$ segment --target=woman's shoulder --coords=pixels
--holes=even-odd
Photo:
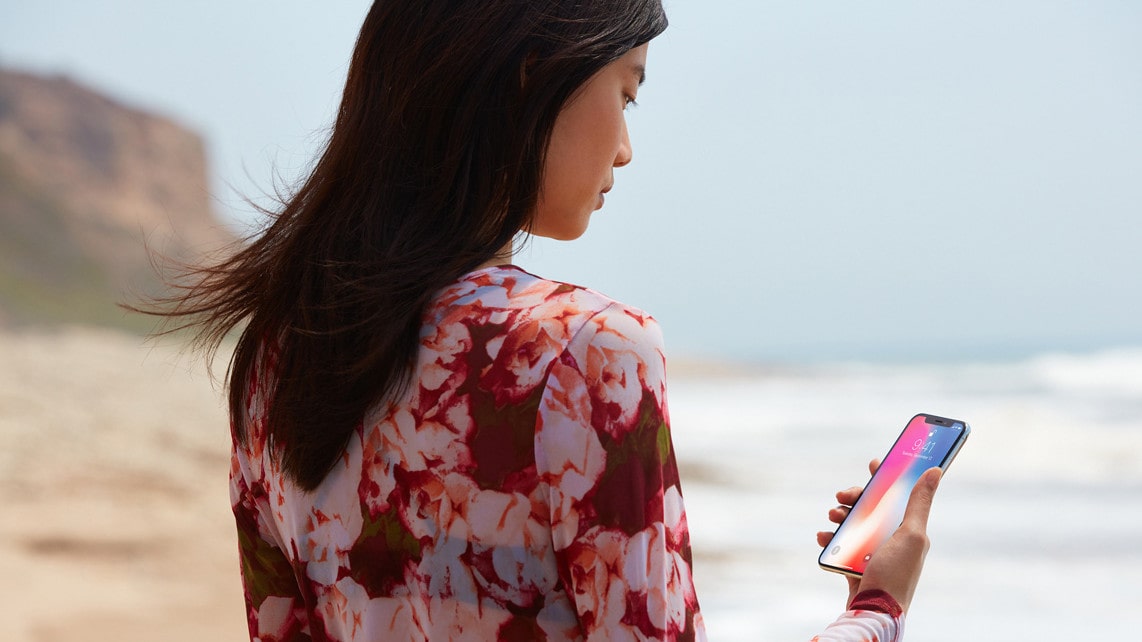
[[[495,391],[497,406],[526,400],[542,388],[552,365],[559,362],[580,371],[583,377],[604,377],[620,366],[658,381],[664,366],[661,336],[653,319],[643,312],[588,288],[539,277],[513,266],[500,266],[472,272],[438,293],[422,329],[419,359],[420,376],[427,389],[438,390],[444,382],[474,376],[479,378],[477,389]],[[638,381],[633,375],[622,380]]]
[[[499,265],[485,268],[466,274],[455,283],[441,291],[434,300],[433,315],[437,317],[466,312],[478,311],[494,318],[507,316],[520,321],[532,321],[546,319],[586,319],[598,316],[600,321],[613,317],[628,317],[644,323],[654,324],[653,319],[647,312],[630,305],[625,304],[591,288],[541,277],[513,265]]]
[[[594,349],[633,351],[656,361],[662,358],[662,335],[657,323],[648,313],[586,287],[540,277],[515,266],[496,266],[469,273],[438,294],[431,308],[425,327],[428,342],[437,334],[470,338],[472,344],[488,342],[494,352],[526,353],[534,366],[564,352],[581,353]]]

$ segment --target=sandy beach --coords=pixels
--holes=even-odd
[[[214,388],[201,363],[169,346],[147,346],[139,337],[88,329],[73,329],[56,332],[0,333],[0,505],[0,572],[5,616],[0,619],[0,639],[11,642],[166,640],[172,641],[241,640],[245,634],[235,541],[227,497],[228,437],[220,393]]]

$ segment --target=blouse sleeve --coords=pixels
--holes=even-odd
[[[850,610],[845,612],[819,635],[813,638],[812,642],[895,642],[903,638],[903,613],[899,604],[889,593],[879,590],[869,590],[857,594],[850,606]]]
[[[875,611],[855,609],[844,613],[821,633],[813,638],[811,642],[893,642],[903,639],[903,617]]]
[[[300,590],[293,566],[270,532],[264,516],[268,514],[267,494],[251,473],[250,462],[245,449],[235,444],[232,454],[230,478],[230,496],[238,530],[239,556],[248,625],[251,640],[271,640],[285,642],[308,642],[310,638],[305,602]]]
[[[537,419],[537,469],[549,492],[553,538],[560,577],[574,605],[583,635],[589,640],[702,640],[705,634],[691,575],[691,548],[669,427],[665,393],[665,369],[660,330],[652,318],[613,303],[588,321],[550,368]]]
[[[552,531],[560,577],[573,603],[583,635],[589,640],[705,640],[705,630],[691,576],[692,560],[688,529],[669,426],[661,332],[652,318],[615,304],[593,317],[575,336],[552,366],[540,404],[537,431],[537,468],[549,494]],[[855,604],[813,639],[817,642],[892,642],[902,638],[903,615],[873,600]]]

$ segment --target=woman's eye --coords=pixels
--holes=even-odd
[[[632,97],[626,96],[624,100],[624,109],[634,107],[638,107],[637,101]]]

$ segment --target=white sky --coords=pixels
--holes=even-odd
[[[1085,0],[871,2],[678,0],[666,3],[672,27],[650,47],[648,82],[630,119],[636,161],[617,173],[617,185],[585,238],[571,244],[536,241],[516,262],[542,275],[587,285],[652,312],[663,323],[671,355],[780,359],[943,359],[1007,357],[1046,351],[1142,344],[1142,2]],[[285,178],[296,177],[317,148],[335,109],[353,41],[369,3],[256,0],[184,2],[51,0],[0,4],[0,65],[68,74],[127,102],[166,113],[207,136],[222,215],[242,220],[247,209],[225,184],[252,195],[272,189],[272,166]]]

